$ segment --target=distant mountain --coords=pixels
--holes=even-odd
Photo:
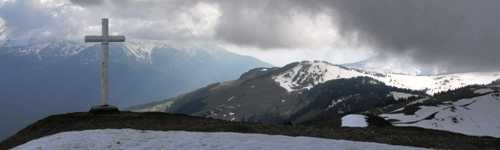
[[[346,67],[360,69],[360,70],[380,72],[387,73],[394,73],[414,75],[428,75],[441,74],[444,72],[438,72],[441,70],[436,70],[432,68],[428,67],[422,67],[414,65],[412,64],[414,63],[406,59],[400,58],[401,59],[384,58],[381,56],[375,56],[367,59],[356,62],[343,64],[341,65]]]
[[[235,80],[212,84],[189,93],[162,101],[131,107],[135,111],[152,111],[173,112],[236,121],[251,121],[271,123],[294,123],[317,124],[321,122],[326,122],[338,126],[340,117],[347,114],[356,113],[367,113],[387,106],[400,107],[405,106],[401,103],[431,96],[435,94],[457,89],[471,85],[488,84],[500,78],[500,73],[496,72],[480,73],[468,73],[430,76],[422,76],[388,73],[380,73],[349,68],[320,61],[303,61],[289,64],[281,68],[259,68],[253,69],[241,75],[239,79]]]
[[[455,89],[469,85],[480,84],[488,84],[495,80],[500,78],[500,72],[479,72],[463,73],[440,75],[431,75],[427,76],[421,75],[412,75],[393,73],[384,73],[368,71],[357,69],[349,68],[324,62],[315,61],[317,62],[304,62],[288,65],[289,69],[272,78],[288,91],[295,91],[313,87],[313,86],[330,80],[351,78],[356,77],[369,77],[384,83],[387,85],[401,88],[422,91],[424,91],[428,94],[433,94],[444,91]]]
[[[67,41],[54,41],[18,46],[8,45],[0,48],[0,66],[1,70],[0,87],[0,99],[3,103],[0,109],[0,120],[4,120],[0,128],[0,138],[10,134],[33,121],[48,114],[65,112],[86,111],[91,105],[98,104],[99,98],[99,77],[100,45],[87,44]],[[122,44],[112,44],[110,54],[110,103],[123,107],[138,104],[146,103],[187,92],[210,83],[235,79],[243,72],[249,69],[257,67],[267,67],[272,66],[254,58],[235,54],[218,47],[207,47],[203,46],[183,48],[173,47],[168,44],[158,41],[146,41],[132,40]]]

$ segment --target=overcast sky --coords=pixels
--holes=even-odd
[[[403,63],[426,68],[437,68],[438,72],[486,71],[500,70],[500,14],[500,1],[494,0],[315,0],[161,0],[0,0],[0,41],[7,38],[12,39],[60,39],[82,40],[84,34],[96,34],[100,32],[100,17],[110,17],[111,32],[125,35],[129,38],[141,39],[162,40],[185,44],[203,43],[216,45],[241,54],[250,55],[279,66],[293,61],[302,60],[321,59],[336,63],[349,63],[372,57],[383,66]]]

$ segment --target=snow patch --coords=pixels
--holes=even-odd
[[[390,96],[391,94],[396,101],[402,99],[407,99],[413,96],[417,96],[417,95],[406,93],[392,91],[391,93],[390,91]]]
[[[232,96],[225,101],[229,102],[232,101],[235,97],[236,96]]]
[[[424,97],[426,98],[422,98],[411,102],[407,105],[412,105],[422,103],[428,100],[430,100],[430,98],[428,97]]]
[[[410,147],[366,142],[361,142],[305,137],[295,137],[276,135],[254,134],[231,133],[225,132],[216,132],[212,133],[202,132],[170,131],[150,131],[127,129],[104,129],[100,130],[93,130],[64,132],[34,140],[14,148],[14,150],[65,150],[69,149],[76,150],[99,149],[99,150],[114,149],[142,150],[145,149],[171,149],[194,150],[206,149],[229,150],[301,150],[310,149],[325,150],[329,149],[352,150],[370,149],[375,150],[423,150],[423,148]]]
[[[343,116],[341,120],[342,120],[341,127],[368,127],[367,116],[358,114],[348,114],[350,115]]]
[[[330,104],[327,106],[327,110],[332,108],[336,106],[336,105],[345,101],[353,97],[354,96],[360,95],[358,94],[353,94],[355,95],[351,95],[344,97],[343,97],[339,99],[332,99]]]

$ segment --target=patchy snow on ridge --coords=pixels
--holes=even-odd
[[[8,29],[6,25],[6,21],[1,17],[0,18],[0,47],[1,47],[7,42],[8,38],[7,35],[8,37]],[[1,6],[1,1],[0,3],[0,8]]]
[[[150,106],[145,107],[140,109],[132,109],[132,111],[137,112],[162,112],[167,111],[174,102],[175,101],[168,101],[166,102],[165,102],[157,104]]]
[[[481,72],[461,73],[442,75],[421,76],[389,73],[380,73],[357,70],[335,65],[322,61],[304,61],[298,63],[290,69],[287,70],[273,77],[273,80],[286,90],[290,92],[299,90],[312,88],[313,86],[330,80],[341,79],[345,79],[357,77],[370,77],[386,84],[387,85],[402,88],[416,90],[425,90],[427,94],[432,95],[436,93],[455,89],[474,84],[488,84],[496,80],[500,79],[500,72]]]
[[[398,126],[411,126],[448,131],[470,135],[500,137],[500,98],[497,92],[468,99],[462,99],[455,102],[446,103],[435,106],[417,106],[420,108],[412,115],[406,115],[402,113],[391,113],[379,115],[389,120],[398,120],[392,124]]]
[[[341,127],[368,127],[367,116],[358,114],[348,114],[350,115],[346,115],[341,118]]]
[[[360,94],[353,94],[355,95],[350,95],[343,97],[342,97],[338,99],[332,99],[329,105],[328,105],[326,109],[327,109],[327,110],[332,108],[336,106],[337,104],[342,103],[347,100],[353,97],[353,96],[357,96]]]
[[[391,91],[389,95],[392,96],[394,96],[392,97],[396,100],[404,99],[407,99],[413,96],[418,96],[418,95],[406,93],[392,91],[392,93]]]
[[[92,130],[65,132],[49,136],[34,140],[14,148],[14,150],[65,150],[69,149],[78,150],[97,149],[101,150],[112,149],[125,149],[132,150],[155,149],[171,149],[194,150],[206,149],[227,150],[304,150],[308,149],[323,150],[328,150],[333,148],[341,150],[359,150],[363,149],[382,150],[423,150],[423,148],[409,147],[375,143],[327,139],[307,137],[295,137],[275,135],[253,134],[218,132],[213,133],[201,132],[171,131],[150,131],[127,129],[104,129],[100,130]]]
[[[51,56],[66,57],[72,56],[78,54],[88,46],[81,43],[69,41],[54,41],[52,42],[47,42],[35,43],[28,45],[18,45],[9,47],[10,49],[6,52],[4,53],[11,53],[20,56],[25,56],[32,55],[41,60],[45,58],[50,58]]]
[[[148,63],[152,63],[151,57],[152,51],[156,48],[166,47],[168,45],[160,41],[148,40],[139,40],[135,39],[133,40],[127,41],[124,45],[125,48],[128,49],[127,54],[128,56],[132,56],[138,60],[142,60]]]

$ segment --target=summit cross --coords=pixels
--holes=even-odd
[[[101,106],[109,106],[108,103],[109,88],[108,81],[108,76],[109,44],[111,42],[125,42],[125,37],[120,35],[116,36],[110,36],[109,34],[108,23],[108,19],[103,17],[102,22],[102,35],[93,35],[85,36],[85,42],[100,42],[102,51],[101,54],[101,73],[100,77],[101,95]]]

